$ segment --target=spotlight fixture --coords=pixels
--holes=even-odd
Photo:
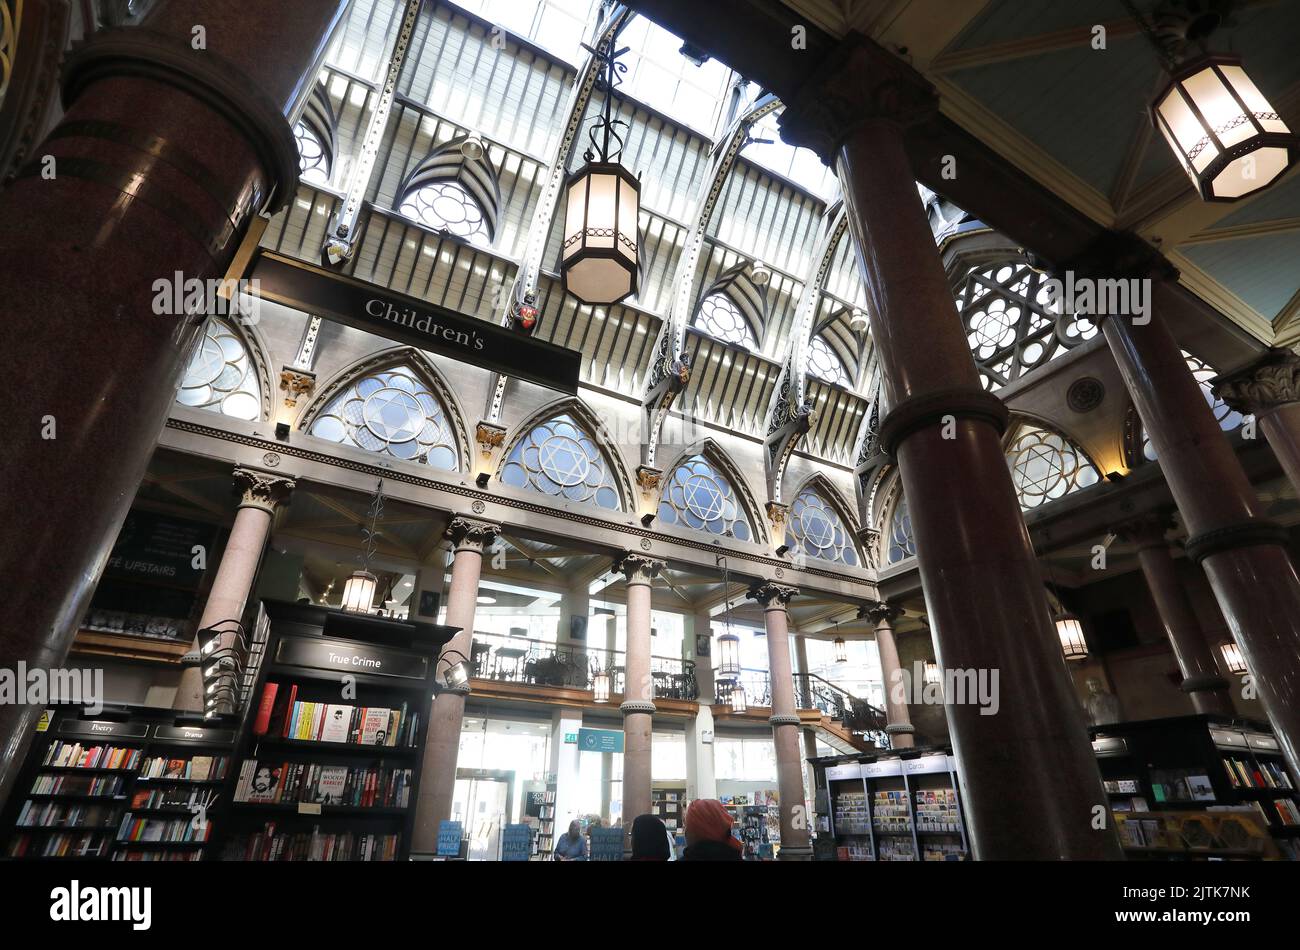
[[[281,441],[288,441],[291,430],[289,424],[284,422],[277,422],[275,429],[275,434],[277,439]]]
[[[1238,675],[1245,675],[1249,672],[1239,646],[1231,639],[1226,639],[1219,645],[1226,667],[1231,674]]]
[[[480,489],[485,489],[488,485],[490,481],[490,473],[486,472],[482,472],[477,475],[475,482],[476,486]]]
[[[640,522],[643,526],[648,528],[654,522],[656,515],[653,513],[646,513],[641,516]]]
[[[788,553],[790,549],[789,545],[783,543],[776,548],[776,552],[777,556],[784,557]]]
[[[442,687],[448,690],[468,692],[471,672],[468,658],[462,652],[452,649],[448,649],[443,652],[439,659],[439,663],[447,663],[447,668],[442,676]],[[453,662],[452,657],[460,658]]]
[[[755,260],[750,267],[750,277],[753,283],[759,287],[764,287],[768,285],[771,279],[772,271],[765,263],[760,260]]]
[[[861,309],[856,307],[852,309],[849,318],[849,323],[850,329],[856,332],[866,332],[869,326],[869,319],[867,313]]]
[[[482,159],[486,153],[486,146],[481,137],[476,133],[470,133],[461,143],[459,147],[462,155],[467,159],[473,161],[477,161]]]

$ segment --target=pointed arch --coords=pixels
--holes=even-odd
[[[1004,440],[1004,449],[1022,511],[1036,508],[1101,481],[1101,471],[1079,444],[1058,427],[1041,419],[1017,413]]]
[[[675,525],[744,541],[767,542],[767,532],[764,519],[744,477],[725,451],[710,438],[686,449],[666,472],[658,509],[659,522],[666,525]]]
[[[798,487],[791,502],[786,522],[786,544],[793,550],[798,550],[809,556],[855,567],[862,563],[862,555],[857,542],[857,525],[850,507],[835,486],[820,472],[814,472]]]
[[[209,316],[182,375],[176,398],[176,403],[250,421],[265,421],[272,417],[273,394],[265,343],[255,326],[213,315]]]
[[[404,460],[423,462],[447,471],[463,471],[471,457],[464,414],[452,390],[427,354],[415,347],[401,346],[374,353],[346,367],[329,384],[321,388],[301,415],[296,427],[311,435]]]
[[[475,134],[468,133],[447,141],[433,150],[413,168],[401,185],[395,206],[400,213],[430,229],[446,232],[464,240],[490,246],[496,239],[501,221],[502,199],[498,176],[490,161],[487,144]]]
[[[852,308],[840,307],[825,318],[813,328],[808,359],[808,371],[820,379],[852,390],[863,368],[857,354],[866,352],[864,345],[865,333],[853,329],[850,323]],[[843,379],[837,379],[833,363],[822,358],[820,362],[817,347],[818,340],[822,342],[843,373]]]
[[[757,352],[767,320],[767,283],[757,283],[754,278],[754,262],[746,261],[735,265],[722,273],[700,297],[691,320],[691,325],[712,337]]]
[[[328,186],[332,180],[338,148],[337,133],[337,119],[328,93],[323,83],[318,80],[309,96],[301,117],[293,129],[299,153],[299,166],[301,179],[312,184]]]
[[[873,492],[874,510],[878,519],[875,523],[878,534],[878,548],[877,563],[883,567],[900,562],[916,555],[916,542],[907,500],[903,492],[901,474],[895,466],[882,470]]]
[[[544,406],[520,424],[503,455],[496,477],[506,484],[580,503],[591,504],[610,510],[627,511],[634,508],[631,481],[620,450],[610,438],[606,426],[582,400],[569,397]]]

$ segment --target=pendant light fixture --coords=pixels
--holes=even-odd
[[[924,684],[931,685],[940,683],[941,679],[940,669],[937,663],[928,661],[924,663],[923,674]]]
[[[607,704],[610,700],[611,685],[609,672],[600,671],[594,674],[593,681],[593,702],[601,704]]]
[[[1056,617],[1055,624],[1064,657],[1068,660],[1079,660],[1088,657],[1088,647],[1084,636],[1080,619],[1075,615],[1068,613],[1061,613]]]
[[[605,95],[603,107],[587,133],[591,144],[584,153],[585,165],[567,180],[562,252],[562,286],[584,304],[595,306],[615,304],[638,292],[639,179],[619,163],[624,141],[618,130],[629,123],[613,117],[614,91],[627,67],[616,60],[629,48],[616,49],[617,31],[598,49],[583,44],[598,64],[600,85]]]
[[[374,552],[377,534],[377,524],[383,511],[382,477],[378,482],[375,495],[370,504],[370,523],[368,528],[364,529],[365,537],[361,569],[350,575],[344,586],[342,601],[342,609],[349,612],[360,613],[371,613],[377,586],[377,577],[369,569]]]
[[[1229,672],[1235,675],[1245,675],[1249,672],[1239,646],[1231,639],[1226,639],[1220,645],[1220,649],[1225,665]]]
[[[1136,10],[1132,0],[1124,0],[1126,8],[1150,41],[1170,79],[1149,108],[1153,125],[1160,131],[1204,201],[1232,202],[1265,188],[1282,176],[1300,156],[1300,141],[1246,73],[1239,56],[1211,53],[1205,48],[1209,34],[1220,24],[1223,4],[1196,4],[1201,9],[1191,10],[1186,0],[1163,0],[1150,21]],[[1199,54],[1187,55],[1191,46],[1199,46]]]
[[[833,648],[834,662],[838,664],[848,663],[846,640],[837,635],[833,641]],[[839,621],[835,621],[835,628],[838,635]]]
[[[723,571],[725,608],[726,612],[724,616],[725,633],[719,637],[717,663],[715,667],[715,675],[720,678],[729,679],[738,678],[741,672],[740,651],[740,639],[732,630],[730,621],[731,617],[729,574],[726,558],[718,555],[714,562],[721,564]]]
[[[740,682],[736,681],[730,686],[729,700],[732,713],[737,714],[744,714],[747,710],[747,699],[745,691]]]

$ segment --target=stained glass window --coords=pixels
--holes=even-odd
[[[811,341],[808,354],[808,368],[813,375],[826,382],[848,389],[853,387],[843,362],[830,345],[822,336],[816,336]]]
[[[787,521],[787,545],[808,555],[856,567],[858,561],[856,551],[842,518],[821,495],[810,489],[806,489],[798,494],[791,506]]]
[[[1242,425],[1244,418],[1242,414],[1232,409],[1221,399],[1214,394],[1211,381],[1218,375],[1217,371],[1208,364],[1184,350],[1182,354],[1216,420],[1223,431],[1232,432]],[[1157,460],[1157,453],[1144,426],[1142,432],[1142,454],[1147,461]]]
[[[1081,449],[1057,433],[1032,425],[1022,425],[1005,453],[1022,509],[1031,509],[1098,482],[1100,478],[1098,471]]]
[[[446,231],[455,236],[483,246],[490,246],[492,241],[484,211],[476,199],[458,182],[451,180],[440,180],[423,185],[407,194],[398,209],[401,213],[434,230]]]
[[[695,529],[744,541],[751,540],[752,533],[733,484],[702,455],[694,455],[678,464],[665,486],[659,508],[658,520],[667,525],[679,524]]]
[[[576,502],[594,504],[610,510],[621,510],[620,498],[609,465],[593,437],[570,415],[565,412],[535,427],[514,446],[502,471],[501,478],[508,485],[523,487]]]
[[[300,172],[302,180],[309,183],[328,186],[331,171],[327,154],[322,142],[313,130],[304,122],[300,122],[293,128],[300,158]]]
[[[451,471],[459,470],[459,458],[455,439],[446,409],[440,400],[411,368],[401,366],[366,376],[353,384],[329,403],[311,425],[310,433],[323,438],[401,459],[427,463],[436,468]]]
[[[706,297],[701,303],[694,322],[695,326],[715,338],[753,350],[757,350],[758,346],[753,330],[738,306],[727,294],[719,292]]]
[[[261,389],[255,365],[242,338],[225,320],[211,316],[205,325],[203,334],[185,371],[177,397],[179,404],[214,411],[240,419],[256,420],[261,418]]]
[[[915,555],[916,551],[912,524],[906,498],[900,496],[891,513],[888,538],[887,562],[893,564]]]

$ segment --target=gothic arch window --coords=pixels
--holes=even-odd
[[[858,566],[858,556],[850,534],[842,517],[827,499],[811,488],[805,488],[798,493],[790,507],[787,519],[787,545],[808,555],[851,566]]]
[[[961,280],[955,296],[971,350],[980,371],[982,383],[986,390],[995,390],[1096,335],[1099,327],[1084,316],[1054,313],[1049,307],[1052,302],[1045,285],[1047,277],[1020,260],[1011,259],[1000,262],[980,264],[970,268]]]
[[[498,227],[502,200],[496,172],[488,161],[486,149],[476,137],[462,136],[443,145],[417,164],[401,187],[397,208],[400,213],[430,229],[446,233],[471,243],[486,247],[494,241]]]
[[[907,501],[900,488],[898,498],[890,514],[886,548],[886,562],[892,564],[916,555],[914,533]]]
[[[694,322],[695,327],[715,338],[751,350],[757,350],[758,346],[755,331],[743,314],[736,302],[725,292],[715,292],[706,297],[699,306]]]
[[[678,462],[664,486],[658,512],[659,521],[668,525],[680,525],[696,530],[744,541],[754,540],[754,534],[735,486],[723,472],[702,454],[693,454]]]
[[[1025,423],[1016,429],[1006,449],[1006,456],[1022,511],[1032,509],[1099,482],[1101,474],[1080,447],[1060,434],[1036,425]]]
[[[694,327],[715,338],[752,351],[758,351],[761,331],[766,319],[767,295],[767,283],[756,283],[753,276],[753,262],[740,262],[724,270],[702,296],[692,323]]]
[[[1212,380],[1218,375],[1217,371],[1206,362],[1184,350],[1181,351],[1189,370],[1195,378],[1204,397],[1221,429],[1225,432],[1233,432],[1242,425],[1245,416],[1231,408],[1213,392]],[[1157,458],[1157,454],[1146,430],[1142,426],[1140,451],[1142,460],[1154,462]]]
[[[208,318],[199,341],[184,372],[177,396],[179,404],[209,410],[244,420],[259,420],[262,416],[262,389],[254,359],[244,339],[232,325],[224,319],[213,316]]]
[[[512,448],[500,476],[504,483],[572,501],[617,511],[622,509],[620,495],[608,460],[592,435],[571,413],[565,412],[554,416],[530,429]]]
[[[357,447],[403,460],[425,463],[442,470],[457,471],[461,467],[456,435],[444,402],[411,366],[400,364],[365,376],[353,382],[324,406],[311,423],[310,434],[338,443]]]
[[[844,362],[825,338],[819,335],[812,338],[809,345],[808,358],[808,371],[825,382],[840,386],[846,389],[852,389],[852,383]]]
[[[336,132],[337,124],[328,94],[323,85],[319,83],[314,87],[302,116],[293,129],[299,153],[300,174],[303,181],[314,185],[329,186],[332,177],[335,158],[337,153]]]

